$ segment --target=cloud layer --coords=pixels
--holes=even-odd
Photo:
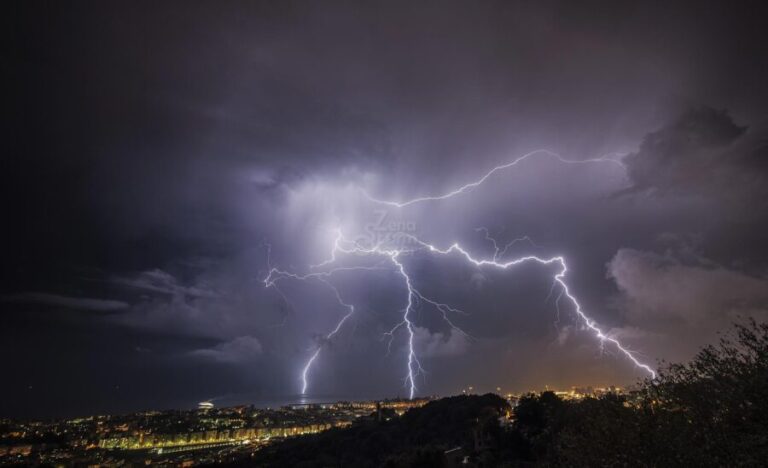
[[[736,315],[762,316],[765,310],[768,148],[765,142],[768,70],[764,21],[751,4],[642,4],[550,2],[524,3],[390,2],[374,5],[343,1],[318,4],[231,2],[214,9],[207,4],[70,5],[27,2],[13,11],[11,79],[16,83],[10,105],[14,116],[0,188],[8,206],[4,217],[0,353],[17,356],[6,371],[15,378],[0,390],[0,401],[16,402],[3,415],[70,409],[77,413],[188,405],[213,395],[255,391],[256,397],[295,395],[306,359],[323,346],[311,375],[313,393],[346,396],[394,395],[403,391],[405,337],[397,333],[388,354],[386,334],[402,315],[405,297],[401,278],[378,259],[344,256],[339,263],[383,269],[342,273],[329,279],[345,302],[356,304],[356,313],[333,340],[323,339],[346,312],[325,283],[286,281],[267,289],[263,281],[270,266],[302,274],[328,257],[336,228],[368,244],[410,233],[444,248],[458,241],[478,257],[497,253],[486,233],[503,245],[516,239],[503,258],[529,254],[568,258],[568,282],[590,316],[649,360],[686,358]],[[625,384],[643,375],[597,343],[552,289],[552,269],[531,264],[501,272],[422,252],[402,258],[420,293],[463,310],[449,318],[473,337],[470,341],[450,328],[435,307],[421,303],[413,315],[426,374],[417,384],[421,393],[450,393],[466,387],[526,390],[544,385]],[[392,201],[448,192],[527,152],[543,148],[577,161],[609,154],[622,163],[564,164],[544,156],[493,174],[482,185],[451,200],[396,209],[369,202],[361,191]],[[55,386],[56,395],[33,392]]]

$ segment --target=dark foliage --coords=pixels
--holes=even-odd
[[[491,437],[483,432],[483,428],[499,431],[498,419],[509,407],[508,403],[496,395],[489,394],[481,396],[456,396],[431,402],[423,407],[409,411],[401,417],[379,422],[373,419],[359,422],[347,429],[335,429],[319,434],[286,441],[257,453],[254,459],[239,464],[274,467],[362,467],[442,466],[445,451],[458,446],[473,447],[476,431],[480,436]]]
[[[625,467],[710,466],[765,466],[768,462],[768,325],[752,322],[735,326],[730,338],[723,338],[719,345],[705,347],[689,364],[674,364],[662,369],[655,380],[645,382],[639,391],[628,397],[610,394],[599,399],[588,398],[577,402],[562,401],[552,392],[523,396],[514,411],[514,424],[505,428],[499,424],[499,417],[508,409],[505,401],[495,395],[451,397],[432,402],[422,408],[411,410],[402,417],[383,422],[365,421],[345,430],[333,430],[315,436],[287,441],[265,450],[243,465],[318,467],[433,467],[456,466],[458,459],[444,453],[448,449],[462,447],[454,453],[469,457],[470,466],[483,467],[567,466],[572,467],[619,466]]]
[[[527,459],[546,465],[573,466],[764,466],[768,463],[768,325],[752,322],[735,326],[730,337],[722,339],[718,346],[706,346],[689,364],[673,364],[661,370],[656,380],[646,382],[637,394],[628,400],[623,397],[611,396],[597,400],[589,399],[576,403],[553,403],[546,395],[522,401],[515,413],[519,415],[516,426],[531,447],[533,456]]]

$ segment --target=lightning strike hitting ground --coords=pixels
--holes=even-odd
[[[323,283],[333,291],[337,300],[340,305],[349,311],[340,320],[332,331],[325,335],[324,339],[320,342],[312,355],[303,368],[301,376],[302,386],[301,394],[306,394],[308,386],[307,375],[320,353],[324,344],[329,342],[338,333],[345,322],[354,314],[355,310],[354,305],[346,303],[342,300],[341,296],[337,288],[333,284],[328,281],[328,277],[338,272],[362,270],[370,271],[380,269],[377,267],[337,267],[330,271],[324,272],[311,273],[306,275],[298,275],[280,270],[276,268],[270,268],[268,275],[264,280],[266,287],[271,287],[278,291],[279,294],[284,297],[283,293],[277,287],[275,283],[280,279],[289,278],[302,281],[304,280],[315,279]]]
[[[391,262],[393,271],[402,277],[407,290],[407,302],[405,307],[402,311],[402,321],[393,327],[386,335],[393,339],[395,331],[404,326],[408,333],[408,349],[407,372],[404,383],[408,386],[410,399],[414,397],[416,390],[416,384],[415,379],[423,370],[414,350],[414,343],[415,333],[410,316],[414,307],[414,299],[420,299],[431,304],[440,311],[444,319],[452,329],[460,330],[447,317],[448,312],[462,312],[458,310],[430,299],[417,292],[412,286],[411,280],[398,257],[409,250],[397,249],[385,249],[378,245],[371,248],[365,248],[354,242],[344,238],[339,229],[336,235],[329,259],[311,267],[313,270],[335,264],[339,253],[347,254],[383,256]],[[349,313],[342,318],[331,332],[325,336],[325,341],[329,340],[338,333],[342,326],[354,312],[354,306],[344,303],[337,288],[327,281],[329,277],[340,272],[362,270],[367,271],[382,270],[379,266],[367,267],[357,267],[335,267],[325,271],[315,271],[304,275],[300,275],[280,270],[276,268],[271,268],[264,282],[267,287],[273,287],[278,280],[289,278],[301,281],[313,279],[323,282],[333,290],[340,305],[348,309]],[[308,374],[312,366],[320,354],[321,345],[314,352],[303,368],[301,373],[302,389],[302,394],[306,394],[308,387]]]
[[[344,323],[354,314],[355,310],[354,305],[348,304],[342,300],[337,288],[326,280],[322,279],[322,281],[328,285],[335,293],[339,304],[347,308],[349,312],[341,318],[334,329],[325,336],[324,342],[328,342],[332,337],[338,333]],[[307,374],[312,365],[319,355],[322,348],[323,342],[321,342],[310,359],[308,361],[304,367],[302,373],[302,394],[306,394],[307,388],[308,387]]]
[[[504,270],[529,262],[534,262],[544,266],[556,264],[560,268],[553,277],[552,289],[559,285],[560,293],[556,301],[559,316],[559,301],[565,296],[570,302],[576,315],[587,329],[593,332],[601,344],[610,343],[624,356],[636,366],[655,378],[656,374],[652,368],[638,359],[635,354],[614,338],[608,336],[586,315],[577,299],[570,291],[565,279],[568,269],[564,256],[544,257],[529,255],[506,261],[500,260],[514,243],[525,240],[536,246],[527,236],[512,240],[502,248],[490,235],[486,228],[477,228],[478,232],[483,231],[487,240],[493,241],[494,253],[492,259],[477,259],[457,243],[442,249],[421,240],[410,234],[401,233],[419,247],[406,249],[390,247],[381,242],[372,247],[365,247],[344,237],[341,230],[337,230],[329,258],[321,263],[310,266],[311,273],[300,275],[271,268],[264,282],[267,287],[274,286],[276,281],[288,278],[301,281],[315,279],[324,283],[332,289],[340,305],[348,310],[332,331],[325,335],[326,342],[335,336],[354,311],[354,306],[343,301],[337,288],[327,281],[331,276],[343,271],[387,269],[378,266],[370,267],[335,267],[325,270],[320,270],[337,264],[339,254],[352,255],[371,255],[384,257],[391,265],[392,270],[402,277],[407,293],[402,318],[385,336],[389,338],[388,351],[397,331],[404,327],[407,333],[407,370],[404,383],[409,389],[410,398],[414,397],[417,389],[416,378],[424,371],[416,354],[414,346],[415,331],[411,317],[415,304],[419,301],[433,306],[452,330],[470,338],[467,333],[452,322],[447,314],[466,314],[460,310],[426,297],[415,289],[400,256],[420,250],[439,255],[455,255],[478,268],[489,267]],[[509,163],[493,168],[481,178],[442,195],[421,197],[402,202],[378,200],[363,192],[368,199],[376,203],[402,208],[421,202],[445,200],[469,191],[479,186],[496,172],[509,168],[535,155],[546,155],[568,164],[607,162],[623,165],[620,161],[605,157],[576,161],[563,158],[555,153],[545,150],[538,150],[522,156]],[[308,386],[308,373],[322,350],[322,342],[303,367],[301,375],[302,393],[306,393]]]

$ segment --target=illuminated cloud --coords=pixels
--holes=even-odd
[[[415,344],[418,351],[418,355],[426,358],[437,357],[450,357],[464,354],[467,350],[470,343],[468,338],[463,334],[456,332],[448,332],[444,333],[438,332],[432,333],[428,329],[420,327],[415,327]]]
[[[218,344],[211,348],[193,350],[187,354],[191,357],[208,360],[220,363],[233,364],[237,364],[251,361],[259,357],[263,352],[261,344],[256,338],[249,336],[241,336],[229,341]]]
[[[730,323],[750,317],[760,320],[768,320],[768,278],[752,275],[709,262],[693,264],[686,263],[674,257],[629,249],[620,249],[608,265],[608,276],[615,281],[620,293],[614,305],[625,314],[629,324],[619,332],[621,336],[627,336],[635,342],[649,342],[661,358],[682,360],[689,359],[702,343],[715,340],[718,332],[728,327]]]

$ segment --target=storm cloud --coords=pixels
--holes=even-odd
[[[323,349],[311,373],[313,395],[362,397],[403,394],[405,335],[395,334],[390,348],[386,334],[399,320],[406,296],[402,279],[383,258],[347,255],[338,262],[371,269],[337,274],[328,280],[356,312],[333,339],[325,338],[346,311],[326,283],[285,279],[268,288],[264,281],[271,267],[304,275],[329,256],[336,229],[366,245],[408,234],[445,248],[458,241],[477,257],[565,256],[568,283],[590,317],[648,361],[685,359],[737,316],[766,318],[768,144],[765,111],[768,104],[766,39],[758,2],[620,5],[616,2],[390,2],[373,5],[342,1],[318,3],[27,3],[7,7],[14,55],[4,67],[13,81],[1,190],[8,206],[3,230],[4,262],[0,292],[2,352],[14,356],[20,347],[29,350],[7,370],[15,378],[1,389],[0,400],[16,402],[1,414],[82,413],[192,404],[211,395],[248,393],[250,398],[295,397],[303,364],[318,346]],[[503,271],[421,251],[402,258],[420,293],[461,310],[449,318],[468,335],[455,332],[432,305],[421,302],[413,316],[425,373],[418,381],[419,394],[450,393],[466,388],[526,390],[544,385],[628,384],[644,376],[628,362],[598,344],[551,287],[556,268],[529,264]],[[541,148],[574,162],[606,157],[611,161],[565,164],[545,153],[493,174],[479,186],[451,199],[396,208],[366,199],[401,200],[447,193],[526,153]],[[116,384],[133,389],[130,395],[114,395]],[[99,313],[59,313],[57,308],[91,310]],[[55,396],[35,392],[53,385],[59,390]]]

